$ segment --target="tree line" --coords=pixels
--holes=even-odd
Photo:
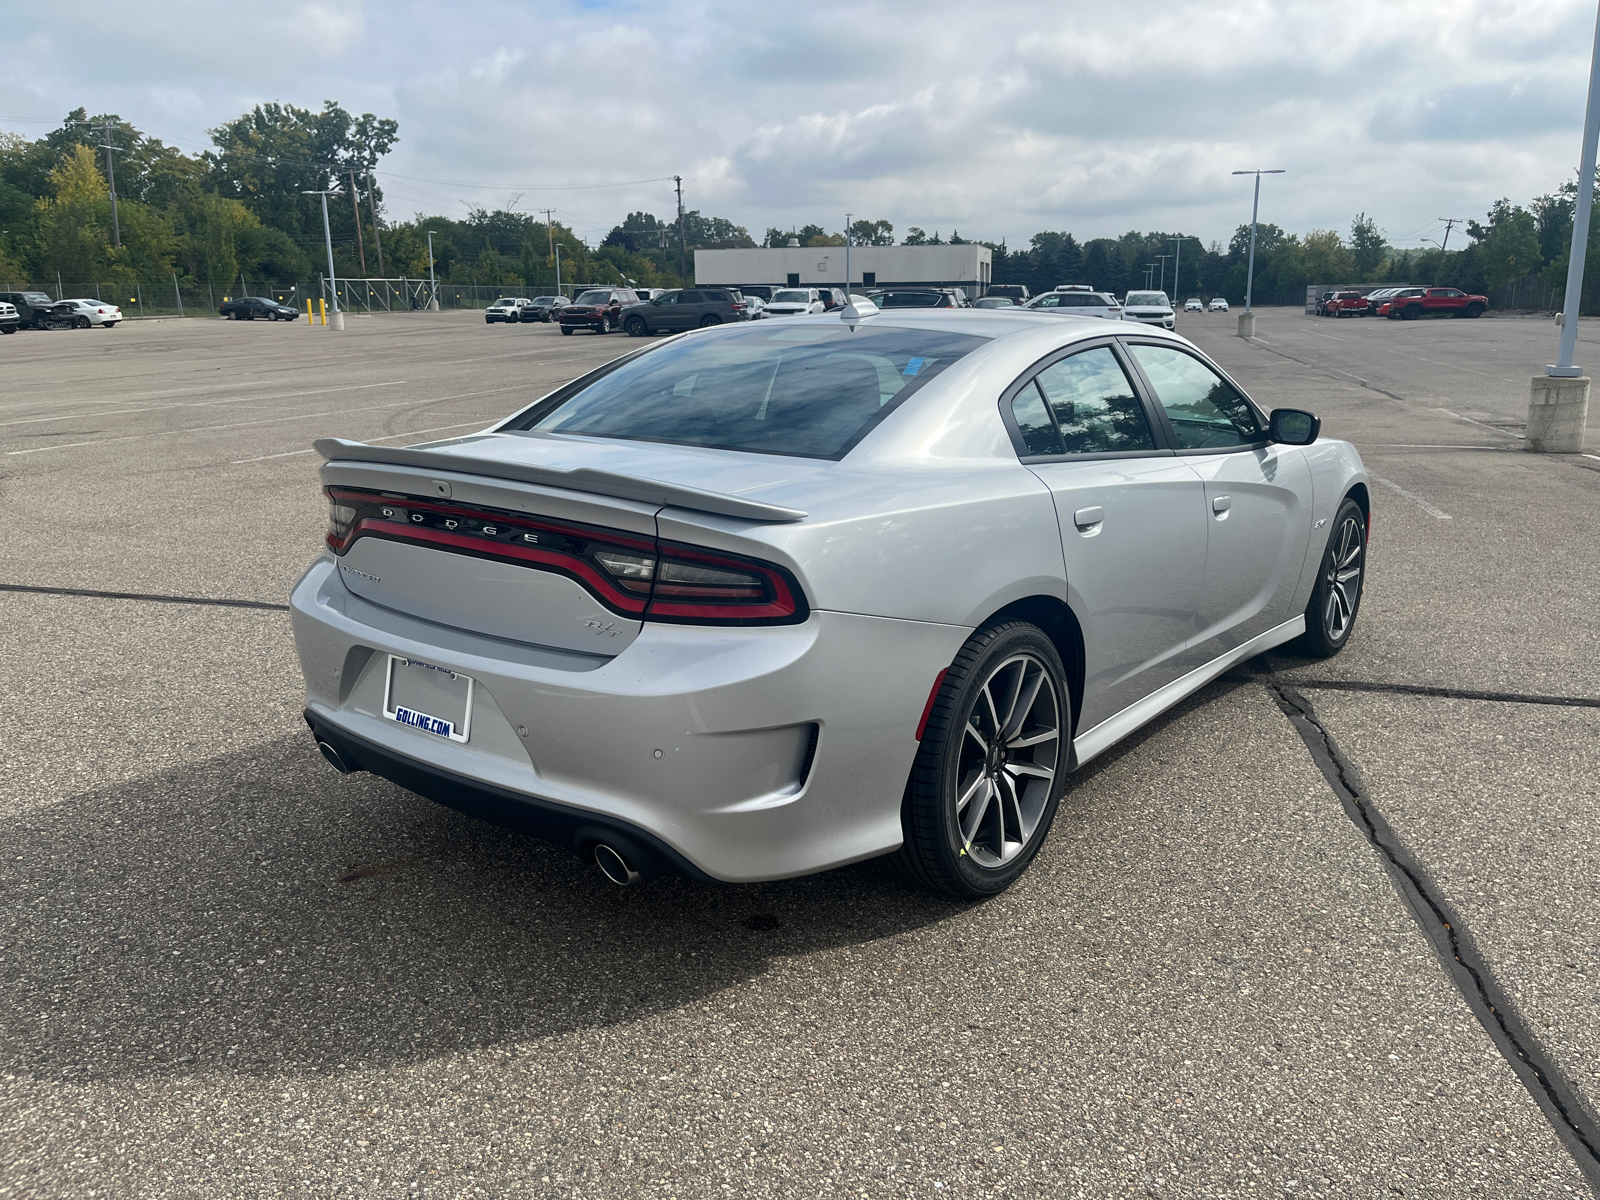
[[[845,230],[815,225],[766,229],[759,241],[734,221],[689,210],[680,218],[632,211],[592,248],[567,225],[504,209],[475,208],[464,219],[419,213],[406,220],[389,216],[376,168],[401,138],[397,122],[326,101],[319,110],[264,103],[210,131],[211,147],[193,155],[166,144],[113,114],[69,113],[59,127],[37,139],[0,135],[0,282],[36,286],[171,282],[180,286],[244,291],[296,281],[312,285],[326,272],[321,193],[326,193],[336,272],[340,277],[428,277],[430,231],[434,269],[440,281],[535,293],[554,289],[558,259],[563,283],[607,282],[670,287],[692,280],[693,249],[799,245],[807,246],[983,244],[993,251],[993,282],[1026,284],[1035,293],[1071,282],[1117,293],[1158,286],[1174,297],[1244,299],[1250,227],[1241,224],[1227,244],[1165,230],[1079,240],[1068,231],[1040,231],[1022,247],[912,226],[899,238],[888,220],[862,218]],[[1347,233],[1321,228],[1295,235],[1270,222],[1258,226],[1254,296],[1259,304],[1300,304],[1309,284],[1437,283],[1490,294],[1538,285],[1546,298],[1564,285],[1577,188],[1572,183],[1523,205],[1497,200],[1481,220],[1469,220],[1451,249],[1391,247],[1371,216],[1357,213]],[[1600,213],[1597,204],[1590,231],[1585,312],[1600,295]]]

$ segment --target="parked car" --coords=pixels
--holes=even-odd
[[[1327,290],[1320,294],[1315,303],[1314,309],[1317,314],[1325,316],[1330,315],[1328,310],[1330,304],[1335,298],[1338,293],[1334,290]]]
[[[770,302],[773,292],[778,289],[771,285],[738,285],[737,289],[747,298],[754,296],[759,298],[765,303]]]
[[[744,301],[747,311],[748,319],[753,320],[765,319],[765,300],[757,295],[744,293]]]
[[[773,317],[819,313],[827,310],[827,305],[818,289],[812,288],[802,288],[790,289],[776,289],[771,300],[765,307],[766,316]]]
[[[622,310],[626,307],[638,303],[638,295],[631,289],[610,286],[588,289],[579,294],[573,302],[560,310],[559,320],[562,333],[569,336],[575,329],[586,328],[604,335],[620,325]]]
[[[1310,656],[1333,656],[1350,640],[1364,582],[1369,479],[1353,446],[1324,438],[1313,414],[1262,408],[1190,342],[1161,330],[1013,314],[901,310],[799,321],[793,331],[735,324],[660,343],[599,367],[476,437],[408,448],[318,440],[330,517],[324,548],[291,591],[291,620],[306,687],[305,716],[324,756],[341,772],[368,770],[459,809],[487,814],[577,850],[619,885],[669,873],[732,883],[791,878],[886,854],[904,876],[955,898],[995,895],[1024,872],[1045,839],[1072,773],[1237,664],[1290,641]]]
[[[114,328],[124,319],[122,311],[117,305],[97,300],[85,298],[71,298],[58,303],[57,308],[69,307],[74,317],[73,323],[76,328],[100,327],[105,328]]]
[[[1221,312],[1225,313],[1229,311],[1229,305],[1226,299],[1222,297],[1214,297],[1210,302],[1209,307],[1209,311],[1214,312]]]
[[[1095,291],[1083,285],[1065,285],[1051,292],[1043,293],[1023,306],[1028,310],[1047,312],[1067,316],[1094,317],[1116,320],[1121,318],[1122,306],[1112,294]]]
[[[522,310],[533,302],[528,297],[501,297],[485,308],[485,324],[502,323],[520,323]]]
[[[963,308],[972,307],[963,290],[946,288],[895,288],[891,289],[875,289],[866,295],[879,309],[898,308]]]
[[[978,299],[971,307],[989,309],[1019,307],[1022,302],[1015,297],[1009,296],[987,295]]]
[[[1033,297],[1027,285],[1017,284],[989,284],[985,292],[986,297],[1009,297],[1019,305],[1024,305]]]
[[[1184,312],[1204,312],[1204,307],[1200,299],[1195,297],[1192,297],[1185,301]]]
[[[1366,295],[1358,290],[1340,290],[1326,303],[1324,315],[1339,318],[1350,316],[1366,316],[1368,309]]]
[[[568,297],[557,295],[548,295],[533,298],[518,311],[518,320],[525,323],[551,322],[560,309],[571,303]]]
[[[1459,289],[1446,287],[1408,289],[1391,300],[1386,315],[1391,319],[1413,320],[1426,316],[1442,316],[1476,318],[1489,308],[1489,302],[1486,296],[1465,293]]]
[[[1175,327],[1175,316],[1169,297],[1162,291],[1130,291],[1123,300],[1122,319],[1162,327],[1170,330]]]
[[[0,334],[14,334],[21,325],[21,318],[15,306],[8,302],[0,301]]]
[[[42,328],[39,318],[57,303],[47,293],[33,291],[0,292],[0,300],[13,305],[17,311],[21,328]]]
[[[219,315],[226,319],[238,320],[249,320],[292,321],[300,315],[297,309],[263,297],[245,297],[225,300],[219,307]]]
[[[654,300],[626,305],[620,313],[620,326],[632,337],[643,337],[658,333],[668,333],[750,319],[747,303],[738,293],[725,288],[706,287],[668,291]]]

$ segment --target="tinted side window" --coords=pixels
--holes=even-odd
[[[1151,382],[1172,425],[1179,449],[1223,448],[1248,444],[1260,439],[1261,431],[1250,405],[1234,387],[1200,361],[1174,348],[1135,344],[1129,348]]]
[[[1066,453],[1098,453],[1154,449],[1154,440],[1145,412],[1125,372],[1110,349],[1102,346],[1066,358],[1041,371],[1036,380],[1058,424]]]
[[[1035,383],[1029,382],[1015,398],[1012,406],[1013,414],[1028,453],[1034,455],[1050,455],[1063,453],[1062,444],[1056,428]]]
[[[679,295],[678,303],[683,304],[699,304],[705,302],[703,294],[697,291],[681,291]]]
[[[710,302],[727,303],[731,302],[731,297],[729,293],[722,291],[706,291],[705,295]]]

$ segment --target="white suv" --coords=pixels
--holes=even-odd
[[[772,300],[764,306],[765,316],[770,317],[819,313],[826,311],[826,305],[818,290],[813,288],[799,288],[795,289],[778,289],[774,291]]]
[[[1030,311],[1041,311],[1067,316],[1095,317],[1115,320],[1121,317],[1122,309],[1113,295],[1096,291],[1084,285],[1063,285],[1032,300],[1022,307]]]
[[[1122,320],[1158,325],[1171,331],[1175,326],[1175,315],[1169,298],[1164,292],[1150,291],[1130,291],[1123,301]]]
[[[515,298],[501,297],[485,309],[485,319],[488,324],[500,322],[509,323],[517,323],[521,320],[522,310],[533,303],[530,299],[521,297]]]

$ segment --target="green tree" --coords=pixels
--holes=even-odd
[[[53,194],[37,201],[34,225],[34,264],[40,278],[56,273],[80,283],[104,279],[109,269],[109,200],[106,181],[98,168],[93,150],[78,144],[47,177]]]
[[[866,246],[894,246],[894,226],[886,220],[875,220],[861,219],[853,222],[849,228],[850,238],[855,245]]]
[[[1349,281],[1353,272],[1365,282],[1365,276],[1353,268],[1353,256],[1336,230],[1311,230],[1301,241],[1302,262],[1308,283],[1337,285]]]
[[[1386,240],[1374,221],[1363,212],[1358,213],[1352,224],[1350,246],[1352,268],[1358,282],[1369,282],[1376,279],[1387,252]]]

